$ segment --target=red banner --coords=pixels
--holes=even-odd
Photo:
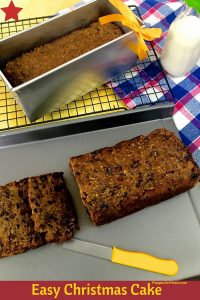
[[[83,299],[103,299],[107,300],[122,299],[126,300],[137,299],[157,299],[164,299],[169,300],[178,299],[182,300],[186,299],[199,300],[200,285],[200,281],[166,281],[162,282],[160,281],[144,282],[138,281],[132,282],[122,281],[118,282],[110,281],[75,281],[34,281],[18,281],[0,282],[0,283],[0,299],[5,300],[18,299],[22,300],[37,299],[68,299],[72,300]]]

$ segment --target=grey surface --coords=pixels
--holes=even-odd
[[[12,86],[1,71],[0,74],[5,83],[11,91],[16,100],[21,106],[30,121],[35,121],[44,115],[81,96],[101,85],[111,79],[135,66],[137,59],[136,54],[127,47],[127,43],[131,41],[136,42],[136,35],[120,23],[118,25],[123,29],[124,35],[68,62],[27,82],[16,87]],[[22,53],[30,50],[37,46],[41,45],[60,37],[74,30],[86,26],[100,17],[109,14],[118,12],[107,0],[97,0],[77,8],[70,12],[67,12],[62,15],[56,16],[36,26],[0,41],[0,68],[2,70],[6,62]]]
[[[110,247],[103,245],[98,244],[85,241],[74,238],[73,238],[69,241],[65,242],[61,244],[61,248],[62,247],[66,249],[81,253],[93,256],[100,258],[106,259],[111,261],[112,257],[112,247]]]
[[[185,193],[152,207],[146,208],[136,213],[106,225],[96,227],[92,225],[81,203],[77,186],[68,166],[70,156],[76,155],[103,147],[112,145],[119,141],[131,138],[140,134],[148,133],[155,128],[165,127],[176,132],[172,119],[166,119],[131,125],[71,136],[1,148],[0,153],[0,184],[30,176],[56,171],[64,171],[67,184],[74,200],[79,219],[80,231],[74,236],[79,239],[108,246],[114,246],[125,249],[145,252],[159,257],[175,259],[179,263],[180,272],[174,277],[170,277],[115,264],[104,260],[66,250],[57,245],[47,245],[20,255],[0,260],[0,280],[20,280],[24,279],[37,280],[142,280],[175,280],[200,275],[200,228],[198,220],[200,216],[199,185],[189,193]]]

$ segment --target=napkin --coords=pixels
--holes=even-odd
[[[172,77],[166,74],[170,86],[174,97],[173,102],[174,100],[175,105],[173,118],[182,140],[185,145],[188,146],[194,158],[200,167],[200,61],[192,71],[192,72],[186,76],[180,77]],[[131,70],[109,82],[108,85],[113,88],[126,105],[128,109],[132,109],[139,105],[142,105],[148,103],[150,94],[151,102],[172,100],[167,85],[164,84],[165,78],[155,57],[150,53],[151,62],[149,60],[145,63],[140,63],[138,60],[138,65]],[[161,27],[163,32],[162,38],[153,41],[152,43],[159,57],[160,53],[161,54],[165,39],[170,25],[182,8],[183,3],[175,0],[167,1],[143,0],[127,1],[123,1],[128,5],[137,5],[143,21],[150,26]],[[152,90],[156,91],[156,98]],[[166,87],[161,89],[160,86]]]

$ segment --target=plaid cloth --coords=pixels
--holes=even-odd
[[[173,118],[183,142],[189,148],[192,153],[194,158],[200,167],[200,60],[199,63],[187,77],[180,77],[174,78],[167,76],[174,98],[175,105]],[[137,66],[131,70],[114,79],[107,84],[113,88],[129,109],[131,109],[139,105],[147,104],[150,98],[152,103],[159,101],[164,101],[172,99],[168,89],[164,74],[154,56],[150,56],[150,61],[142,63],[138,62]],[[170,25],[182,8],[183,3],[177,0],[162,1],[150,0],[121,0],[128,5],[137,5],[144,23],[156,27],[161,27],[163,31],[163,35],[161,39],[158,39],[152,43],[159,57],[161,53],[167,32]],[[89,2],[92,0],[83,0],[82,2]],[[82,4],[80,2],[75,7]]]
[[[174,98],[175,105],[173,118],[183,142],[189,148],[192,153],[194,158],[200,167],[200,60],[198,64],[187,77],[178,77],[176,78],[167,76]],[[164,79],[160,68],[155,61],[146,64],[144,68],[140,68],[140,64],[132,70],[132,75],[135,70],[135,77],[141,76],[143,79],[138,85],[133,79],[129,80],[125,75],[122,80],[120,77],[107,84],[113,87],[115,91],[121,98],[129,109],[131,109],[141,104],[140,101],[141,97],[137,97],[136,93],[139,93],[145,97],[146,91],[153,86],[155,91],[159,94],[159,90],[162,85]],[[180,11],[183,5],[180,1],[174,0],[169,1],[143,0],[128,1],[122,0],[129,5],[137,5],[144,22],[155,27],[161,27],[163,31],[163,35],[161,39],[158,39],[152,43],[159,57],[162,50],[167,32],[170,25]],[[160,101],[163,97],[163,93],[160,93],[161,96]],[[168,97],[166,88],[166,93],[165,98]]]

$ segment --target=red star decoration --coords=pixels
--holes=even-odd
[[[18,21],[18,13],[24,8],[16,7],[15,4],[14,5],[13,1],[11,1],[8,7],[1,8],[2,11],[6,14],[5,18],[5,22],[6,21],[10,19],[13,19],[17,21]]]

